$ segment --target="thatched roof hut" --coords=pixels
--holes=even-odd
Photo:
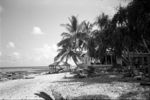
[[[70,67],[71,65],[69,63],[65,62],[55,62],[49,65],[49,70],[53,72],[56,72],[60,70],[68,71],[71,70]]]
[[[56,72],[57,68],[56,70],[56,67],[59,66],[59,62],[55,62],[49,65],[49,70],[53,72]]]

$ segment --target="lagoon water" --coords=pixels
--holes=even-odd
[[[33,67],[0,67],[0,72],[4,73],[7,72],[41,72],[48,71],[49,70],[48,66],[35,66]]]
[[[36,66],[34,67],[0,67],[0,83],[1,81],[12,80],[17,79],[21,79],[28,75],[33,74],[39,74],[44,72],[44,73],[49,71],[49,68],[45,66]]]

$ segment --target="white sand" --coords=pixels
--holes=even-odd
[[[0,85],[0,99],[42,99],[40,98],[39,97],[35,95],[35,93],[44,92],[50,84],[50,83],[55,81],[58,80],[62,79],[64,77],[64,73],[60,73],[62,74],[45,75],[41,75],[37,76],[32,75],[32,77],[36,77],[32,79],[26,79],[12,80],[4,82],[1,82]],[[50,93],[52,92],[50,91],[46,91]]]
[[[116,99],[124,93],[127,93],[131,91],[146,91],[136,83],[118,82],[110,82],[112,83],[106,82],[102,82],[107,80],[106,78],[102,76],[102,77],[82,79],[64,79],[64,76],[71,77],[71,74],[61,73],[59,74],[40,75],[32,75],[29,77],[36,77],[32,79],[31,79],[9,80],[11,81],[1,82],[0,85],[0,99],[39,99],[43,100],[44,99],[34,94],[37,93],[44,92],[53,98],[54,98],[51,92],[52,91],[58,92],[65,98],[69,97],[70,98],[76,98],[84,96],[92,96],[90,97],[97,96],[106,96],[106,100],[108,97],[112,99]],[[135,88],[138,86],[140,88]],[[149,90],[150,90],[150,88],[146,88]]]

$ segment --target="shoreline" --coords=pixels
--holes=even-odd
[[[0,99],[42,99],[40,98],[39,97],[35,95],[35,93],[39,93],[39,91],[44,91],[50,84],[52,82],[56,80],[57,80],[61,79],[63,74],[57,74],[59,75],[53,74],[51,74],[45,75],[41,73],[42,74],[31,74],[27,76],[29,78],[25,79],[19,79],[11,80],[0,82]],[[54,79],[48,79],[52,77]],[[49,90],[50,92],[50,89]]]
[[[33,66],[35,67],[31,66],[27,66],[23,67],[18,66],[16,67],[0,67],[0,82],[5,81],[14,80],[19,79],[23,79],[28,78],[29,75],[34,74],[39,74],[48,72],[49,70],[47,66]]]
[[[40,72],[36,71],[12,71],[8,72],[0,72],[0,82],[2,82],[12,80],[24,79],[28,79],[31,77],[29,76],[37,75],[46,74],[49,72],[47,71],[48,72],[44,71],[38,71]]]

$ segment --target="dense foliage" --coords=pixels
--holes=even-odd
[[[67,63],[68,59],[68,58],[72,58],[77,65],[80,60],[81,56],[85,53],[88,53],[89,56],[95,59],[101,59],[107,54],[108,50],[114,53],[115,55],[120,57],[131,52],[139,52],[150,53],[150,23],[150,1],[148,0],[133,0],[125,7],[119,7],[118,10],[111,20],[108,16],[103,13],[101,15],[97,17],[96,21],[94,23],[90,23],[86,21],[82,21],[81,23],[78,22],[77,17],[73,16],[69,17],[69,22],[71,23],[63,24],[67,30],[67,32],[62,33],[62,40],[58,43],[58,47],[60,47],[58,55],[55,57],[55,61],[64,61],[65,58]]]

